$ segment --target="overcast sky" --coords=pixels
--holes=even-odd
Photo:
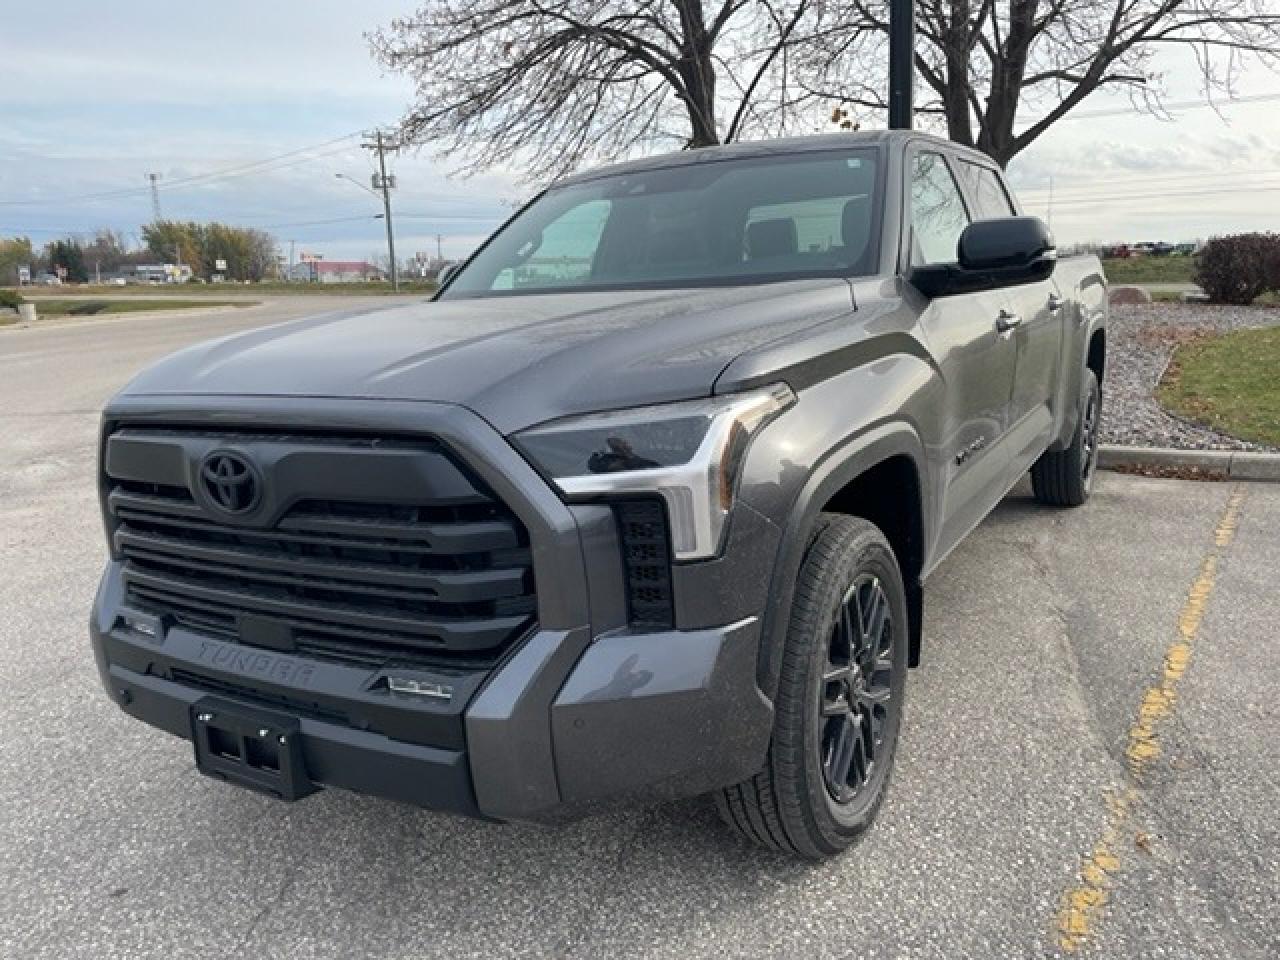
[[[225,0],[213,6],[139,1],[108,4],[62,0],[51,17],[34,16],[30,5],[2,16],[0,47],[0,235],[28,234],[37,242],[106,225],[132,234],[151,217],[146,173],[161,173],[163,215],[169,218],[215,219],[268,228],[287,249],[323,251],[329,258],[373,258],[385,248],[377,200],[334,175],[340,172],[367,184],[373,160],[349,134],[397,119],[409,102],[411,90],[401,77],[383,75],[370,58],[362,34],[412,10],[411,2],[310,0],[306,3]],[[1191,240],[1224,231],[1280,229],[1280,99],[1178,111],[1173,122],[1132,115],[1123,97],[1096,96],[1013,163],[1010,173],[1029,212],[1048,215],[1048,180],[1053,180],[1052,222],[1060,242],[1155,239]],[[446,256],[464,254],[528,192],[510,173],[451,180],[428,153],[395,158],[398,253],[435,252],[438,233]],[[1172,56],[1163,60],[1173,102],[1198,96],[1192,65]],[[1260,67],[1248,72],[1238,90],[1243,97],[1280,94],[1280,76]],[[239,167],[239,176],[182,184],[182,179]],[[292,151],[301,151],[267,165],[253,163]],[[1084,115],[1120,110],[1120,116]]]

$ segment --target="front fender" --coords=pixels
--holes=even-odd
[[[824,506],[842,489],[863,473],[895,456],[905,456],[913,463],[919,482],[920,504],[908,505],[922,511],[929,497],[924,443],[912,425],[904,421],[893,421],[880,424],[852,437],[845,443],[833,449],[812,470],[797,494],[787,517],[775,559],[762,627],[758,673],[761,690],[772,699],[776,693],[797,577],[810,543],[815,523]],[[913,642],[918,649],[919,619],[918,608],[913,620]],[[908,583],[908,591],[918,599],[918,583]],[[931,536],[926,531],[925,542],[931,542]]]

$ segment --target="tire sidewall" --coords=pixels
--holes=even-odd
[[[869,826],[881,803],[888,786],[901,727],[907,667],[908,628],[906,599],[901,574],[892,550],[879,532],[871,527],[846,542],[836,562],[819,572],[822,613],[814,623],[801,625],[808,633],[808,667],[805,679],[804,788],[808,811],[818,832],[833,847],[842,848]],[[851,803],[838,805],[827,788],[820,761],[820,744],[823,728],[820,710],[823,672],[826,660],[828,640],[840,605],[850,585],[864,572],[879,578],[891,608],[893,630],[891,696],[898,708],[892,711],[883,737],[886,751],[872,777]]]
[[[1072,447],[1072,465],[1075,470],[1081,492],[1081,502],[1087,500],[1092,490],[1096,474],[1102,409],[1102,399],[1100,387],[1095,373],[1087,367],[1084,372],[1079,409],[1077,430]],[[1095,402],[1094,448],[1091,456],[1093,461],[1090,465],[1085,463],[1085,421],[1090,401]],[[1089,466],[1087,476],[1085,472],[1085,466]]]

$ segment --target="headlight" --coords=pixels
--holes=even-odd
[[[734,497],[739,471],[751,438],[770,420],[796,401],[788,385],[779,384],[747,393],[568,418],[530,429],[511,437],[517,448],[551,479],[568,499],[590,499],[602,496],[647,493],[660,495],[666,502],[670,519],[674,556],[680,560],[707,558],[717,554],[725,522]]]

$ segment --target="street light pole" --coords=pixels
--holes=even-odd
[[[913,119],[915,11],[913,0],[890,0],[889,37],[889,72],[888,125],[890,129],[912,129]]]

